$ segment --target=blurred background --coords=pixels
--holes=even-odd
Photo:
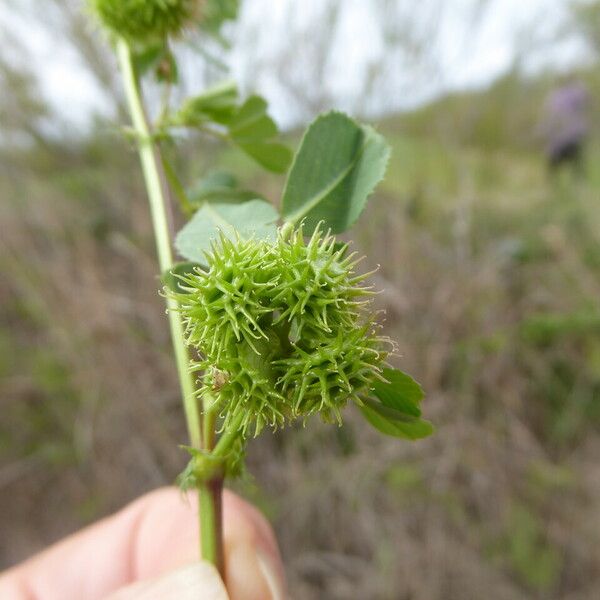
[[[277,530],[294,599],[454,600],[589,599],[600,597],[600,166],[600,2],[557,0],[277,0],[244,0],[237,21],[227,24],[222,44],[193,36],[181,42],[182,95],[233,74],[245,92],[260,91],[294,146],[301,126],[316,113],[335,106],[374,123],[393,145],[393,157],[384,183],[351,237],[370,266],[381,265],[373,282],[385,291],[376,301],[387,312],[386,332],[400,343],[396,365],[413,374],[426,388],[425,415],[439,426],[435,437],[413,444],[386,439],[361,425],[350,410],[343,428],[327,427],[314,420],[304,428],[263,436],[249,445],[249,477],[233,485],[265,511]],[[0,569],[152,489],[172,482],[188,460],[178,447],[186,438],[144,191],[136,154],[117,126],[127,121],[116,65],[101,33],[93,28],[80,0],[0,0]],[[241,182],[276,202],[284,181],[264,174],[239,153],[204,139],[189,139],[178,155],[178,166],[190,185],[218,168],[234,171]],[[579,98],[576,109],[564,97]]]

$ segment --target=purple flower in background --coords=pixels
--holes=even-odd
[[[564,158],[565,150],[576,148],[578,152],[589,131],[588,112],[589,95],[587,89],[581,82],[571,81],[552,91],[547,100],[544,112],[543,131],[546,138],[547,152],[551,160],[555,158]]]

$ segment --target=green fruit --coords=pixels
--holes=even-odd
[[[356,260],[330,236],[317,230],[307,243],[299,229],[289,236],[279,235],[276,241],[228,239],[223,235],[207,256],[207,271],[198,270],[180,277],[185,293],[166,292],[177,298],[186,326],[187,341],[202,357],[193,367],[204,372],[203,384],[217,400],[225,430],[232,421],[240,422],[243,433],[258,432],[265,426],[280,427],[298,418],[303,419],[318,412],[325,421],[341,421],[341,410],[349,400],[361,404],[360,394],[366,394],[381,375],[387,355],[386,340],[378,336],[367,297],[373,293],[361,284],[366,276],[354,274]]]
[[[361,405],[359,394],[368,392],[373,383],[381,377],[381,368],[387,354],[382,347],[385,340],[375,336],[371,324],[367,323],[361,327],[347,328],[338,328],[336,335],[317,338],[313,338],[312,344],[306,344],[304,340],[300,340],[291,356],[277,361],[276,367],[280,375],[277,384],[292,402],[294,414],[305,417],[318,412],[325,421],[341,421],[340,409],[351,399]]]
[[[200,0],[88,0],[92,8],[104,26],[114,33],[125,38],[131,42],[146,42],[153,39],[162,39],[172,34],[178,34],[199,12]]]
[[[272,302],[278,307],[280,314],[277,321],[289,320],[293,325],[293,335],[300,338],[304,329],[329,333],[345,326],[352,327],[355,323],[361,303],[358,299],[369,294],[368,290],[358,285],[366,276],[353,276],[353,270],[357,262],[352,254],[346,257],[347,245],[336,246],[335,238],[329,235],[324,236],[318,228],[306,245],[301,230],[294,232],[289,242],[281,240],[278,246],[280,260],[285,267],[282,270]]]
[[[177,295],[187,324],[189,344],[196,347],[211,361],[218,361],[222,353],[230,350],[233,345],[243,342],[256,350],[257,341],[267,337],[260,324],[269,319],[273,311],[270,302],[280,275],[280,268],[272,246],[264,242],[238,240],[234,242],[222,236],[218,245],[213,245],[213,251],[207,256],[209,269],[205,272],[197,268],[194,273],[181,276],[182,286],[188,293]]]

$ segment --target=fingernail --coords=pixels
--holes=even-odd
[[[284,600],[283,585],[280,574],[267,555],[261,553],[252,543],[242,543],[233,548],[228,558],[226,567],[226,575],[227,587],[230,594],[231,600]]]
[[[285,594],[282,576],[278,568],[274,566],[268,558],[260,552],[258,552],[257,557],[259,568],[270,592],[270,600],[284,600]]]

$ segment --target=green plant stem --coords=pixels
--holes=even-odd
[[[125,40],[118,40],[117,45],[117,53],[124,81],[125,90],[130,113],[137,136],[137,145],[148,195],[160,269],[162,274],[174,265],[171,243],[170,221],[168,210],[168,191],[162,168],[162,162],[152,137],[142,100],[139,83],[133,64],[130,48]],[[174,299],[167,298],[168,317],[178,373],[183,399],[184,408],[191,446],[201,448],[201,427],[193,377],[189,370],[189,357],[184,337],[184,330],[177,303]]]
[[[222,541],[223,537],[222,510],[222,495],[224,475],[221,471],[206,481],[201,481],[198,486],[199,500],[199,516],[201,527],[201,553],[203,558],[215,564],[220,572],[224,574],[224,561]],[[203,450],[216,459],[225,459],[238,437],[243,413],[232,423],[215,444],[215,427],[218,410],[218,403],[210,391],[206,390],[203,396],[203,402],[205,409],[203,417]]]
[[[149,199],[161,273],[173,267],[173,261],[168,203],[168,190],[164,172],[164,165],[157,147],[153,140],[143,104],[139,82],[134,69],[130,48],[124,40],[118,40],[117,52],[124,80],[127,99],[134,128],[137,134],[137,143]],[[215,415],[209,410],[204,421],[204,436],[202,433],[193,377],[188,367],[189,357],[184,336],[184,330],[177,302],[168,297],[167,306],[172,339],[190,440],[193,447],[211,451],[214,444]],[[223,477],[219,476],[199,485],[200,550],[202,558],[214,564],[223,574],[222,523],[222,495]]]
[[[223,476],[221,474],[200,484],[198,488],[199,496],[199,513],[201,525],[201,545],[202,557],[216,565],[222,575],[224,571],[224,560],[222,542],[222,500]],[[205,446],[205,450],[211,452],[212,457],[225,458],[230,451],[240,432],[240,427],[243,414],[238,417],[220,437],[218,441],[214,446],[214,428],[216,416],[215,404],[212,403],[213,410],[208,410],[205,414],[205,427],[203,439]]]
[[[220,573],[224,575],[224,559],[222,543],[223,526],[222,521],[222,502],[223,474],[222,473],[206,481],[201,482],[198,487],[199,499],[199,518],[201,526],[201,551],[202,557],[216,565]],[[212,393],[207,390],[203,395],[203,404],[204,408],[202,441],[205,452],[214,454],[216,433],[215,429],[218,410],[218,404]]]
[[[200,535],[201,556],[205,560],[214,564],[222,575],[224,574],[224,563],[222,541],[222,499],[223,477],[215,477],[208,481],[201,484],[198,489],[199,499]]]

